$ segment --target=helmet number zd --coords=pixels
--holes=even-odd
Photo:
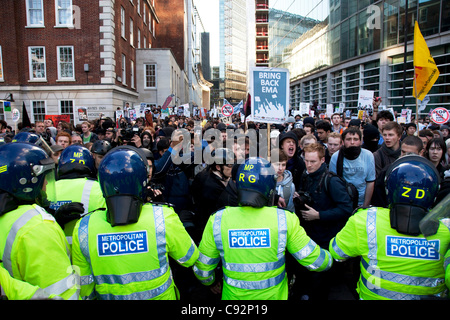
[[[425,191],[421,189],[417,189],[415,194],[415,198],[418,199],[422,199],[425,195]],[[412,189],[413,188],[403,187],[406,191],[405,190],[402,194],[403,197],[407,197],[408,198],[410,197],[409,194]]]
[[[77,161],[79,162],[77,163],[85,164],[85,161],[81,159]],[[73,163],[77,160],[75,159],[71,159],[73,158],[70,159],[71,163]]]

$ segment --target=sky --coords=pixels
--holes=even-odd
[[[219,66],[220,61],[219,52],[219,0],[194,0],[194,5],[196,6],[203,24],[205,31],[210,33],[210,66]]]

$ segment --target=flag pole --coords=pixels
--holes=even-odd
[[[413,81],[415,97],[416,107],[416,116],[415,123],[418,129],[419,118],[418,109],[418,104],[417,91],[416,80],[415,69],[415,65],[414,67],[414,81]]]

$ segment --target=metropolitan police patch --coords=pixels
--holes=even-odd
[[[439,254],[440,240],[428,240],[424,238],[416,238],[392,236],[386,236],[386,255],[399,258],[407,258],[427,260],[439,260],[440,258]]]
[[[270,229],[233,229],[228,231],[228,240],[230,248],[271,248],[270,237]]]
[[[143,253],[148,252],[147,231],[143,231],[129,232],[118,233],[102,234],[97,234],[97,248],[99,256],[110,256]]]

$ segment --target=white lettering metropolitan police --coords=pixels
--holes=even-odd
[[[423,238],[414,238],[404,237],[386,236],[386,254],[389,256],[397,257],[418,259],[429,260],[439,260],[439,250],[440,244],[439,240],[433,240],[429,241]]]
[[[147,231],[136,231],[134,232],[115,233],[107,234],[101,234],[97,235],[97,247],[99,256],[109,256],[127,254],[134,254],[139,253],[148,252]]]
[[[229,239],[229,244],[230,248],[270,248],[270,229],[245,229],[239,230],[233,229],[228,231]]]

